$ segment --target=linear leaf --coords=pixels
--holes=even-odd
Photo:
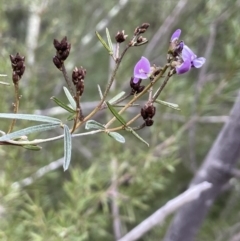
[[[10,84],[6,82],[0,81],[0,84],[9,86]]]
[[[61,123],[61,120],[60,120],[56,118],[46,116],[42,115],[26,114],[21,114],[5,113],[0,113],[0,118],[13,119],[17,119],[26,120],[35,121],[51,123]]]
[[[62,102],[62,101],[57,98],[53,96],[52,98],[51,96],[51,98],[57,105],[61,107],[67,111],[71,113],[76,113],[76,111],[74,110],[66,104]]]
[[[111,103],[109,104],[113,104],[120,99],[125,95],[125,92],[123,91],[121,92],[107,102]]]
[[[102,124],[94,120],[90,120],[86,122],[85,129],[89,130],[90,129],[105,129],[105,126]]]
[[[109,132],[108,135],[117,141],[121,143],[125,143],[125,138],[123,136],[116,132]]]
[[[64,125],[64,160],[63,167],[65,172],[68,168],[70,164],[71,158],[72,142],[70,131],[67,125]]]
[[[65,94],[70,104],[75,111],[76,109],[76,103],[73,97],[69,91],[66,87],[63,87]]]
[[[0,141],[5,141],[17,138],[18,137],[25,136],[31,133],[40,132],[41,132],[53,129],[58,127],[61,125],[58,123],[52,123],[48,124],[44,124],[33,126],[24,129],[18,130],[20,131],[13,132],[9,134],[4,135],[0,137]]]
[[[76,114],[72,114],[67,117],[67,121],[70,121],[75,119]]]
[[[109,45],[110,50],[109,54],[112,55],[113,53],[113,46],[110,35],[108,28],[106,28],[106,34],[108,42],[108,47]]]
[[[149,148],[149,143],[147,142],[135,132],[132,128],[128,127],[126,130],[130,132],[141,141],[147,145]]]
[[[26,149],[34,151],[38,151],[42,149],[42,147],[37,145],[23,145],[22,147]]]
[[[100,97],[101,101],[103,98],[103,94],[100,86],[98,85],[97,85]]]
[[[110,54],[111,52],[111,50],[107,44],[96,30],[95,32],[99,40],[106,49],[107,49]]]
[[[157,99],[155,101],[156,103],[164,105],[176,110],[181,110],[179,107],[179,105],[173,103],[167,102]]]
[[[121,124],[126,125],[126,122],[120,114],[118,114],[118,113],[112,105],[108,102],[106,102],[109,109],[116,118]]]

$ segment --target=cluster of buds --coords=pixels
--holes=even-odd
[[[69,55],[71,47],[71,44],[67,41],[67,37],[65,37],[59,42],[58,40],[54,39],[53,44],[56,50],[56,54],[53,58],[53,62],[58,69],[61,69],[62,67],[63,61],[66,60]]]
[[[152,126],[154,122],[152,119],[156,112],[156,108],[152,103],[147,105],[146,105],[142,108],[141,109],[141,115],[143,118],[145,122],[146,126]]]
[[[124,30],[120,31],[118,31],[115,37],[115,39],[117,43],[121,43],[125,41],[128,36],[129,35],[125,35],[124,32]]]
[[[134,32],[135,37],[136,36],[146,32],[146,31],[150,25],[149,23],[143,23],[142,25],[137,27]]]
[[[72,81],[76,88],[76,92],[79,93],[80,97],[83,93],[84,89],[84,80],[86,73],[86,69],[85,69],[82,67],[79,68],[75,67],[72,73]]]
[[[24,56],[20,56],[18,52],[14,57],[14,55],[10,55],[10,58],[13,71],[12,76],[13,83],[16,84],[21,78],[24,73],[25,69],[25,58]]]
[[[138,79],[138,80],[135,84],[134,79],[136,78],[132,77],[131,76],[130,82],[130,86],[132,89],[131,93],[133,96],[136,92],[137,94],[143,91],[145,87],[146,86],[142,86],[140,85],[142,81],[142,79]]]

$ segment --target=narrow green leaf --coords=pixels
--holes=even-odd
[[[70,121],[75,119],[76,114],[72,114],[67,117],[67,121]]]
[[[126,130],[130,132],[141,141],[147,145],[149,148],[149,143],[147,142],[135,132],[132,128],[128,127]]]
[[[108,47],[109,45],[110,50],[109,54],[112,55],[113,53],[113,46],[110,35],[108,28],[106,28],[106,34],[108,42]]]
[[[103,98],[103,94],[100,86],[98,85],[97,84],[99,94],[100,96],[101,101]]]
[[[50,98],[57,104],[57,105],[61,107],[67,111],[71,113],[76,113],[76,111],[71,108],[67,105],[57,98],[53,96],[53,97]]]
[[[70,104],[75,111],[76,109],[76,103],[73,97],[69,91],[66,87],[63,87],[65,94]]]
[[[21,114],[5,113],[0,113],[0,118],[13,119],[20,119],[25,120],[36,121],[50,123],[61,123],[61,120],[60,120],[56,118],[46,116],[42,115],[26,114]]]
[[[126,122],[120,114],[118,114],[118,113],[112,105],[108,102],[106,102],[109,109],[116,118],[121,124],[126,125]]]
[[[113,104],[120,99],[125,95],[125,92],[123,91],[121,92],[114,97],[108,101],[111,105]]]
[[[85,129],[89,130],[90,129],[105,129],[105,126],[102,124],[94,120],[90,120],[86,122]]]
[[[179,107],[179,105],[173,103],[167,102],[157,99],[154,101],[159,104],[161,104],[165,106],[167,106],[173,109],[177,110],[181,110]]]
[[[116,132],[109,132],[108,135],[117,141],[121,143],[125,143],[125,138],[123,136]]]
[[[37,145],[23,145],[22,147],[26,149],[34,151],[38,151],[42,149],[42,147]]]
[[[6,82],[0,81],[0,84],[9,86],[10,84]]]
[[[64,125],[64,160],[63,167],[65,172],[68,168],[70,164],[71,158],[72,142],[70,131],[67,125]]]
[[[33,126],[24,129],[18,130],[20,131],[13,132],[9,134],[4,135],[0,137],[0,141],[5,141],[14,139],[18,137],[24,136],[28,136],[26,135],[37,132],[41,132],[53,129],[58,127],[61,125],[58,123],[51,123],[49,124],[44,124]]]
[[[108,51],[110,54],[111,52],[111,50],[107,44],[100,35],[97,31],[95,32],[99,40],[102,44]]]

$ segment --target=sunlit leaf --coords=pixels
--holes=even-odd
[[[0,141],[5,141],[14,139],[18,137],[25,136],[26,136],[31,133],[40,132],[41,132],[53,129],[58,127],[61,125],[58,123],[53,123],[49,124],[44,124],[33,126],[13,132],[9,134],[4,135],[0,137]]]
[[[111,50],[108,45],[103,39],[97,31],[95,32],[99,40],[102,44],[108,51],[110,54],[111,52]]]
[[[108,28],[106,28],[106,34],[108,42],[108,47],[109,45],[110,50],[109,54],[112,55],[113,53],[113,46],[110,35]]]
[[[120,114],[118,114],[118,113],[112,105],[108,102],[106,102],[109,109],[116,118],[121,124],[126,125],[126,122]]]
[[[105,129],[104,125],[94,120],[90,120],[86,122],[85,129],[89,130],[90,129]]]
[[[109,104],[113,104],[120,99],[125,95],[125,92],[123,91],[121,92],[107,102],[111,103]]]
[[[67,111],[71,113],[76,113],[76,111],[71,108],[67,105],[57,98],[53,96],[53,97],[50,98],[57,104],[57,105],[61,107]]]
[[[164,105],[176,110],[181,110],[179,107],[179,105],[173,103],[167,102],[157,99],[155,101],[156,103]]]
[[[61,120],[60,120],[56,118],[46,116],[42,115],[26,114],[21,114],[5,113],[0,113],[0,118],[13,119],[18,119],[25,120],[36,121],[50,123],[61,123]]]
[[[125,138],[123,136],[116,132],[109,132],[108,135],[117,141],[121,143],[125,143]]]
[[[65,94],[70,104],[75,111],[76,109],[76,103],[73,97],[69,91],[66,87],[63,87]]]
[[[70,131],[67,125],[64,125],[64,160],[63,167],[65,172],[68,168],[70,164],[71,158],[72,144],[72,140],[71,136]]]

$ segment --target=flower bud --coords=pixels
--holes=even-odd
[[[10,59],[13,71],[12,78],[14,84],[16,84],[21,78],[25,71],[25,58],[24,56],[20,56],[18,52],[14,57],[14,55],[10,55]]]
[[[125,41],[128,36],[129,35],[125,35],[124,32],[124,30],[123,30],[120,32],[119,30],[115,37],[116,42],[121,43]]]
[[[53,62],[57,68],[61,70],[62,66],[62,64],[61,60],[58,60],[60,59],[56,56],[53,57]]]

